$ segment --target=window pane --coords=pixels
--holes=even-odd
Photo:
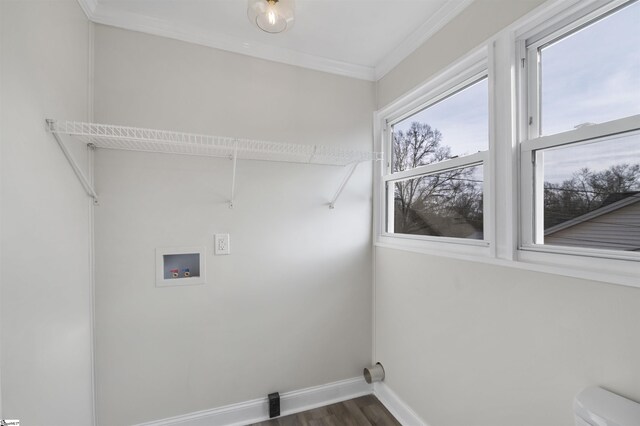
[[[613,137],[602,140],[544,150],[544,244],[632,251],[640,251],[640,134],[636,133]]]
[[[394,213],[389,219],[393,221],[393,233],[423,235],[477,239],[483,239],[483,166],[474,166],[444,172],[393,183]]]
[[[570,130],[586,125],[604,122],[637,114],[640,114],[640,29],[640,2],[636,2],[584,28],[540,49],[541,79],[541,134],[547,135]]]
[[[471,154],[488,149],[488,80],[484,78],[435,104],[413,115],[394,125],[392,131],[392,172],[407,170],[423,165],[434,163],[454,157]]]

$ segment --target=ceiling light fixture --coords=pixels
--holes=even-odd
[[[250,21],[263,31],[270,33],[279,33],[289,29],[293,26],[294,20],[295,0],[249,0],[247,13]]]

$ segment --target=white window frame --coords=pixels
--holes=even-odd
[[[602,272],[611,271],[612,274],[636,274],[640,267],[640,253],[598,249],[539,244],[544,230],[543,221],[543,190],[534,186],[542,184],[535,180],[536,169],[544,166],[537,156],[536,151],[561,146],[566,146],[592,140],[602,139],[640,130],[640,115],[632,116],[546,136],[540,136],[539,68],[538,49],[549,42],[569,33],[601,16],[605,15],[625,4],[629,0],[615,0],[611,1],[585,1],[567,9],[550,20],[520,35],[515,42],[520,64],[518,78],[520,185],[520,225],[518,259],[522,261],[577,268],[597,269]]]
[[[590,14],[603,7],[615,8],[623,4],[624,0],[547,0],[546,2],[487,40],[478,47],[417,88],[374,113],[374,144],[377,151],[384,151],[384,144],[390,142],[389,127],[386,123],[420,110],[432,99],[452,87],[451,82],[466,72],[487,70],[489,87],[489,152],[483,173],[485,180],[485,245],[473,245],[478,242],[459,239],[448,241],[440,237],[418,238],[396,234],[385,234],[385,203],[384,178],[388,166],[385,160],[374,165],[374,245],[379,248],[388,248],[486,264],[598,281],[640,288],[640,264],[622,253],[609,257],[611,253],[588,249],[580,250],[564,247],[549,246],[538,247],[525,243],[523,237],[529,230],[523,230],[528,219],[523,219],[527,197],[522,192],[532,191],[530,178],[525,185],[523,175],[531,173],[531,152],[535,147],[529,134],[526,78],[527,66],[525,43],[537,36],[549,35],[569,25],[579,26],[591,18]],[[595,127],[584,127],[565,135],[553,135],[546,139],[537,137],[538,143],[563,144],[561,138],[569,136],[574,140],[582,140],[622,131],[638,125],[636,117]]]
[[[384,152],[384,160],[380,163],[375,175],[374,206],[374,222],[377,244],[411,249],[434,250],[461,254],[487,256],[492,255],[493,227],[493,209],[492,186],[493,178],[492,155],[492,83],[486,45],[467,55],[408,95],[374,114],[374,133],[377,150]],[[437,174],[442,172],[477,165],[483,165],[483,240],[448,237],[387,233],[387,218],[390,213],[386,210],[393,208],[392,202],[387,206],[387,198],[386,187],[389,182],[389,191],[393,191],[393,182]],[[391,169],[392,133],[393,125],[467,87],[487,77],[489,96],[489,124],[489,147],[484,151],[418,167],[414,169],[393,173]]]

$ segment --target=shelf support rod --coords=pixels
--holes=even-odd
[[[47,128],[53,136],[72,168],[87,194],[92,197],[95,205],[98,205],[98,196],[91,184],[78,165],[75,159],[61,139],[58,133],[56,132],[54,127],[55,121],[51,119],[46,119]]]
[[[230,209],[233,209],[234,205],[235,188],[236,170],[237,162],[238,140],[234,141],[234,151],[232,159],[233,161],[232,177],[231,192],[229,206]]]
[[[335,204],[337,200],[340,196],[343,190],[355,171],[356,167],[357,167],[358,163],[354,163],[349,166],[348,167],[348,171],[329,205],[330,210],[335,208]]]
[[[311,163],[313,160],[316,154],[318,147],[318,145],[314,145],[313,151],[309,158],[308,163]]]

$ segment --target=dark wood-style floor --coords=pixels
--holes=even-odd
[[[299,413],[274,419],[248,426],[402,426],[380,402],[374,395],[368,395],[362,397]]]

